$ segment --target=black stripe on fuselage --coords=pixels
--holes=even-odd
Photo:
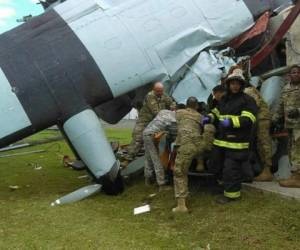
[[[28,22],[0,36],[0,66],[8,79],[30,120],[32,124],[32,133],[48,127],[57,123],[62,123],[67,119],[90,106],[94,107],[113,98],[111,91],[103,75],[92,57],[88,51],[65,21],[54,10],[50,10],[42,15],[34,18]]]

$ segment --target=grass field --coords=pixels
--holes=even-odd
[[[192,209],[190,214],[175,217],[170,211],[174,204],[173,191],[166,191],[149,200],[148,195],[156,192],[156,187],[146,188],[142,180],[138,180],[131,184],[121,196],[112,197],[101,194],[79,202],[59,207],[51,207],[50,203],[59,197],[89,183],[87,179],[78,179],[86,172],[78,172],[62,166],[62,156],[71,152],[63,141],[13,151],[8,153],[26,152],[31,150],[46,149],[47,153],[19,156],[8,158],[0,158],[0,249],[176,249],[205,249],[209,243],[211,250],[220,249],[281,249],[300,249],[300,203],[295,201],[283,199],[274,195],[268,195],[256,192],[243,192],[243,198],[241,202],[223,206],[214,204],[215,196],[203,191],[192,194],[188,204]],[[107,129],[107,135],[112,140],[119,140],[125,143],[130,139],[130,130],[115,129]],[[152,209],[150,213],[137,216],[133,216],[133,208],[143,205],[145,201],[149,202]],[[57,132],[45,131],[26,140],[35,140],[57,136]],[[13,191],[9,189],[9,185],[16,185],[20,188]],[[35,170],[34,166],[42,166],[41,170]]]

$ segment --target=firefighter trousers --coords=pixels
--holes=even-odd
[[[241,194],[240,192],[241,188],[241,184],[243,180],[244,166],[248,164],[249,151],[244,149],[242,150],[234,150],[216,146],[214,146],[211,157],[208,167],[210,172],[216,175],[219,179],[223,181],[224,187],[224,196],[231,198],[239,198]]]

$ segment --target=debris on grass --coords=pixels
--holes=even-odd
[[[35,170],[41,170],[42,168],[42,166],[37,163],[28,163],[27,165],[31,167]]]
[[[86,198],[90,197],[90,196],[100,192],[102,187],[102,185],[98,184],[91,184],[93,185],[89,185],[76,190],[75,191],[64,196],[58,199],[51,203],[51,206],[62,205],[79,201]]]
[[[80,171],[86,169],[86,167],[84,163],[80,160],[72,160],[68,155],[64,155],[63,158],[62,163],[63,161],[63,166],[65,167],[69,167],[74,170]]]
[[[62,161],[64,167],[69,167],[69,165],[72,161],[70,157],[68,155],[64,155]]]
[[[20,188],[19,186],[15,185],[10,185],[9,188],[11,191],[14,191]]]
[[[35,151],[30,151],[17,153],[11,154],[0,155],[0,158],[6,158],[10,157],[21,156],[33,154],[42,153],[46,152],[46,150],[33,150]]]
[[[146,204],[148,205],[141,206],[136,208],[134,208],[134,215],[142,214],[143,213],[150,212],[150,205]]]
[[[150,194],[149,197],[149,198],[153,198],[158,194],[156,193],[152,193],[154,194]]]
[[[88,178],[90,176],[86,175],[81,175],[83,176],[79,176],[76,178],[81,179]]]

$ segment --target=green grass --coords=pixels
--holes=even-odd
[[[49,144],[18,150],[11,153],[40,149],[47,149],[47,153],[37,154],[0,159],[0,249],[176,249],[204,249],[209,243],[212,250],[219,249],[300,249],[300,202],[286,200],[274,195],[268,195],[256,192],[243,192],[243,201],[225,206],[219,206],[214,203],[215,196],[202,192],[193,193],[189,201],[192,211],[189,215],[174,216],[170,211],[174,204],[172,191],[159,194],[150,200],[147,195],[156,192],[156,188],[146,188],[141,180],[131,184],[121,196],[112,197],[101,194],[79,202],[59,207],[51,207],[50,203],[59,197],[89,183],[87,179],[77,179],[85,172],[78,172],[62,166],[61,161],[64,154],[72,154],[64,142],[55,142]],[[112,140],[116,139],[128,143],[130,136],[130,130],[119,130],[107,129],[107,135]],[[145,201],[149,202],[152,209],[150,213],[137,216],[133,216],[133,208],[143,205]],[[58,135],[56,132],[45,131],[26,140],[34,140]],[[13,191],[9,190],[9,185],[18,185],[20,189]],[[34,170],[33,163],[42,166],[42,170]]]
[[[109,140],[112,141],[118,141],[122,144],[128,144],[130,142],[131,136],[131,129],[127,129],[125,128],[119,129],[107,128],[106,130],[106,134]]]

